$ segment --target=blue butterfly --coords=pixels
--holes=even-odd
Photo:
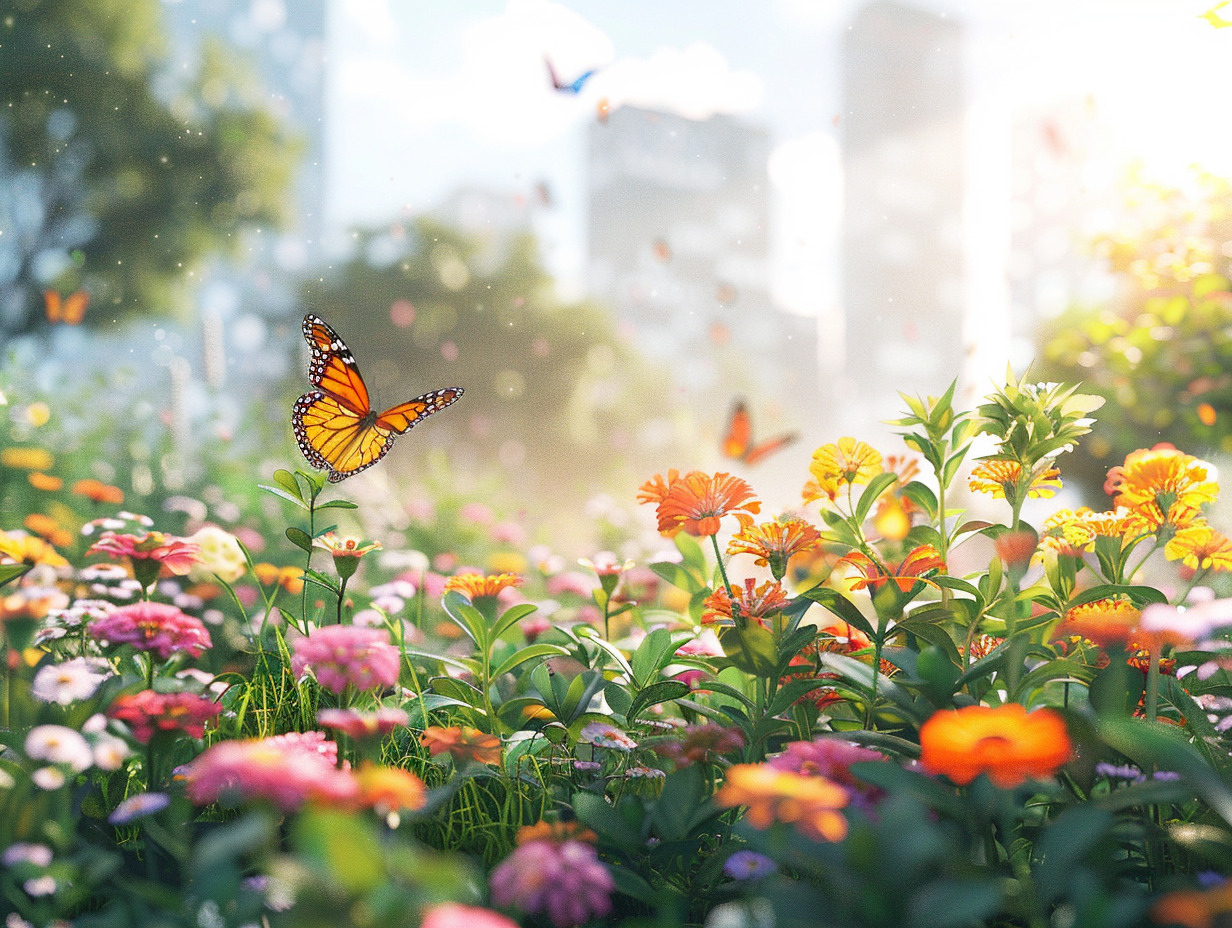
[[[562,82],[550,60],[545,56],[544,60],[554,89],[561,92],[578,94],[587,80],[596,73],[596,69],[590,69],[582,74],[570,83]]]

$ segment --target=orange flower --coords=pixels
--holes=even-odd
[[[818,633],[830,637],[823,643],[819,641],[819,647],[823,650],[841,653],[849,653],[872,647],[872,642],[866,634],[843,620],[835,618],[822,625],[818,625]]]
[[[780,580],[786,571],[787,561],[795,554],[815,549],[820,543],[820,533],[810,524],[802,519],[786,516],[776,521],[757,524],[745,524],[732,538],[727,549],[728,554],[748,553],[754,556],[756,566],[769,566],[773,575]]]
[[[72,488],[73,493],[87,498],[96,503],[103,503],[118,505],[124,502],[124,494],[121,489],[92,478],[88,478],[75,482]]]
[[[523,826],[518,829],[515,839],[517,845],[521,845],[534,841],[547,841],[554,844],[562,844],[568,841],[581,841],[594,844],[597,840],[596,833],[575,821],[558,821],[554,822],[540,821],[533,825]]]
[[[666,479],[660,475],[656,475],[649,481],[643,484],[639,490],[637,498],[640,503],[652,503],[656,505],[662,503],[667,496],[671,486],[679,479],[679,472],[675,469],[669,469]]]
[[[523,582],[522,578],[512,573],[504,573],[486,576],[475,573],[462,573],[448,578],[444,587],[445,592],[452,590],[459,592],[473,602],[482,597],[495,597],[507,588],[521,586]]]
[[[867,483],[883,471],[882,456],[875,449],[863,442],[850,437],[843,437],[836,442],[819,447],[813,454],[809,470],[822,488],[835,479],[848,484]]]
[[[888,581],[893,580],[902,592],[909,592],[917,582],[930,583],[928,577],[935,573],[945,573],[946,566],[938,551],[932,545],[921,545],[909,552],[901,563],[887,572],[880,564],[861,552],[852,552],[841,559],[857,568],[864,576],[851,581],[851,589],[856,590],[871,586],[876,591]]]
[[[758,514],[761,506],[750,485],[744,480],[726,473],[705,474],[699,471],[693,471],[672,479],[670,471],[668,483],[657,476],[641,488],[638,499],[643,502],[657,502],[658,529],[662,535],[671,537],[681,530],[698,537],[713,536],[719,532],[721,518],[726,515],[743,512]]]
[[[1166,444],[1160,444],[1149,450],[1141,449],[1128,455],[1123,465],[1109,470],[1104,490],[1114,497],[1116,504],[1126,508],[1154,531],[1169,525],[1174,528],[1184,527],[1200,517],[1201,507],[1215,500],[1219,485],[1208,478],[1209,465]]]
[[[1110,597],[1078,605],[1068,610],[1061,626],[1063,634],[1081,636],[1101,646],[1125,646],[1139,636],[1139,623],[1141,611],[1127,599],[1120,597]]]
[[[1215,530],[1203,520],[1177,530],[1165,547],[1165,557],[1170,560],[1181,560],[1185,566],[1194,569],[1232,570],[1232,539]]]
[[[34,488],[47,491],[59,491],[63,486],[63,480],[55,476],[36,471],[32,472],[27,475],[27,480]]]
[[[910,501],[893,493],[887,493],[879,499],[873,521],[874,527],[882,539],[895,542],[902,541],[910,532],[912,525],[909,506]]]
[[[428,749],[431,756],[448,753],[457,765],[471,760],[483,764],[498,765],[501,761],[501,742],[500,738],[466,726],[446,728],[431,726],[422,732],[421,741]]]
[[[1004,460],[988,460],[980,463],[973,469],[969,481],[969,487],[972,491],[987,493],[997,498],[1016,498],[1021,491],[1019,486],[1023,476],[1022,466],[1019,462]],[[1049,467],[1033,477],[1027,488],[1026,495],[1030,498],[1050,498],[1062,486],[1058,468]]]
[[[848,793],[843,787],[822,776],[811,776],[773,768],[763,764],[740,764],[727,769],[724,785],[714,795],[717,804],[725,808],[747,806],[746,817],[752,826],[763,830],[776,822],[791,824],[802,834],[815,840],[840,841],[847,835],[847,821],[840,811],[848,803]]]
[[[716,624],[729,625],[735,622],[733,603],[742,619],[755,619],[761,624],[764,617],[779,613],[791,603],[779,582],[769,581],[754,589],[755,579],[745,579],[743,589],[733,586],[726,590],[719,588],[703,602],[702,624]]]
[[[68,567],[68,561],[59,554],[52,545],[40,537],[19,532],[6,533],[0,530],[0,560],[29,565],[43,564],[54,567]]]
[[[1232,880],[1225,880],[1207,889],[1186,889],[1172,891],[1158,898],[1151,908],[1149,913],[1152,920],[1158,925],[1176,925],[1185,928],[1215,928],[1226,923],[1224,917],[1232,912]]]
[[[414,774],[401,768],[375,765],[366,761],[354,775],[359,789],[358,802],[362,808],[370,808],[385,814],[422,808],[426,802],[426,787],[422,780]]]
[[[1028,779],[1050,776],[1072,756],[1072,748],[1063,717],[1055,711],[1045,708],[1029,713],[1020,705],[1012,703],[997,707],[974,706],[935,712],[920,729],[921,767],[930,774],[943,774],[959,785],[966,785],[985,772],[994,784],[1003,788],[1013,788]]]
[[[62,528],[54,518],[41,513],[32,513],[27,515],[23,523],[26,528],[33,533],[42,537],[53,545],[64,547],[71,545],[75,539],[72,533]]]

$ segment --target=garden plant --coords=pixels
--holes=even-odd
[[[241,512],[224,528],[183,498],[162,512],[130,512],[115,486],[63,479],[51,454],[32,440],[0,448],[6,520],[0,542],[4,676],[0,707],[0,898],[8,928],[60,926],[685,926],[1219,926],[1232,918],[1232,590],[1232,541],[1207,519],[1219,489],[1214,467],[1168,444],[1137,449],[1106,474],[1107,507],[1043,510],[1061,488],[1064,456],[1093,429],[1100,400],[1069,386],[1010,378],[973,410],[955,409],[953,385],[938,397],[903,397],[902,448],[880,450],[849,436],[817,448],[801,471],[802,501],[793,512],[765,513],[754,484],[736,474],[666,470],[647,479],[636,499],[667,554],[601,551],[574,567],[544,546],[520,551],[489,511],[487,550],[453,551],[442,536],[425,552],[351,533],[364,504],[313,471],[273,471],[262,490],[284,516],[284,537],[260,537]],[[429,514],[414,537],[432,538]]]

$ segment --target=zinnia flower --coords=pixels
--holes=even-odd
[[[371,808],[382,814],[395,813],[406,810],[418,810],[426,804],[426,787],[421,779],[409,771],[398,768],[365,763],[354,775],[358,788],[357,803],[364,808]]]
[[[1050,776],[1072,756],[1072,747],[1063,717],[1055,711],[1045,708],[1028,713],[1021,705],[1010,703],[998,707],[974,706],[935,712],[920,729],[921,767],[930,774],[943,774],[958,785],[966,785],[984,772],[995,785],[1004,788],[1016,787],[1028,779]]]
[[[785,575],[788,560],[795,554],[812,550],[820,546],[821,536],[817,529],[803,519],[788,516],[772,522],[744,525],[730,540],[726,553],[731,555],[745,553],[753,555],[757,566],[769,567],[774,578],[781,579]]]
[[[164,660],[173,654],[183,652],[198,658],[212,643],[208,631],[200,620],[166,604],[150,602],[138,602],[115,610],[93,621],[88,628],[90,636],[107,645],[131,644],[136,650],[154,652]]]
[[[836,442],[819,447],[814,451],[809,470],[822,489],[836,481],[850,485],[865,484],[884,471],[881,454],[865,443],[850,437],[843,437]]]
[[[490,885],[493,903],[502,906],[514,906],[528,914],[545,914],[556,928],[572,928],[608,914],[612,907],[610,896],[615,887],[612,876],[599,860],[594,847],[579,841],[554,842],[539,840],[521,844],[491,872]]]
[[[226,740],[213,745],[186,766],[184,772],[187,795],[196,804],[203,805],[217,801],[232,804],[254,800],[270,801],[285,812],[293,811],[308,800],[347,803],[357,795],[358,787],[349,770],[336,768],[337,746],[320,732],[292,733],[262,739]]]
[[[0,562],[8,561],[12,563],[32,565],[43,564],[52,567],[67,567],[69,562],[57,552],[54,547],[41,537],[20,532],[8,532],[0,531]]]
[[[358,740],[369,738],[383,737],[399,727],[405,727],[408,722],[408,714],[401,709],[381,707],[371,713],[352,709],[330,708],[319,710],[317,717],[318,724],[339,731],[348,736]]]
[[[764,619],[782,612],[791,602],[781,584],[776,581],[767,581],[755,587],[755,579],[746,579],[742,588],[733,586],[725,590],[719,587],[703,603],[702,623],[730,625],[737,623],[737,613],[742,621],[752,619],[764,625]]]
[[[60,725],[39,725],[29,730],[24,745],[25,754],[30,758],[52,764],[65,765],[78,774],[93,765],[93,753],[87,740],[77,731]]]
[[[469,761],[484,764],[499,765],[501,760],[501,742],[499,737],[465,726],[444,728],[430,725],[422,733],[421,740],[433,757],[446,753],[459,765]]]
[[[1166,444],[1160,444],[1148,450],[1142,449],[1128,454],[1123,465],[1110,469],[1105,485],[1106,492],[1113,496],[1116,504],[1129,510],[1153,531],[1164,527],[1179,528],[1189,524],[1200,516],[1201,507],[1215,500],[1219,485],[1208,478],[1209,465]]]
[[[713,723],[704,723],[687,727],[679,733],[679,739],[660,742],[653,747],[656,753],[671,760],[679,769],[696,763],[712,762],[717,757],[743,749],[746,742],[743,734],[738,728],[730,728]]]
[[[994,497],[1020,502],[1023,497],[1023,470],[1020,462],[1000,459],[983,461],[974,468],[969,479],[969,488],[974,492],[984,492]],[[1062,486],[1059,469],[1048,467],[1031,478],[1025,489],[1025,498],[1051,498]]]
[[[599,747],[626,752],[630,751],[637,747],[637,742],[620,729],[603,722],[591,722],[580,731],[578,738],[580,742],[589,743]]]
[[[1152,921],[1159,925],[1182,926],[1186,928],[1218,928],[1225,923],[1227,915],[1232,914],[1232,880],[1222,880],[1209,888],[1173,890],[1159,897],[1152,906],[1149,912]]]
[[[853,551],[840,560],[851,564],[859,570],[864,578],[851,580],[851,589],[856,590],[871,586],[875,590],[880,589],[886,582],[893,581],[903,593],[910,592],[918,582],[931,582],[927,579],[934,573],[945,573],[946,566],[938,551],[931,545],[920,545],[908,553],[898,565],[884,568],[870,557],[859,551]]]
[[[247,559],[238,540],[234,535],[215,525],[206,525],[185,540],[198,548],[198,559],[189,572],[190,578],[197,581],[206,581],[216,576],[229,583],[236,581],[247,572]]]
[[[107,662],[100,659],[79,657],[55,664],[45,665],[36,672],[30,691],[39,700],[64,706],[89,698],[93,695],[102,681],[113,675]]]
[[[777,769],[764,764],[740,764],[728,769],[724,784],[713,797],[720,807],[746,806],[746,818],[753,827],[764,830],[776,822],[791,824],[802,834],[815,840],[840,841],[847,835],[847,821],[840,811],[848,802],[847,789],[823,777],[805,775]]]
[[[54,465],[54,458],[50,452],[43,448],[30,446],[11,446],[0,451],[0,464],[8,468],[35,471],[45,471],[51,469]]]
[[[72,487],[72,493],[88,498],[97,504],[119,505],[124,502],[124,494],[121,489],[92,478],[78,480]]]
[[[1141,610],[1125,597],[1107,597],[1072,607],[1066,613],[1060,630],[1065,634],[1078,635],[1103,647],[1114,646],[1124,647],[1139,637]]]
[[[731,854],[724,863],[723,872],[730,878],[743,881],[757,879],[770,875],[777,871],[777,865],[769,858],[752,850],[740,849]]]
[[[331,692],[341,694],[349,686],[364,690],[393,686],[398,680],[401,656],[398,648],[391,644],[387,630],[343,625],[328,625],[313,629],[308,635],[293,641],[292,672],[300,678],[310,669],[320,685]]]
[[[731,514],[758,513],[761,505],[749,484],[743,480],[726,473],[705,474],[699,471],[691,471],[664,484],[660,476],[642,486],[638,499],[643,502],[657,502],[658,531],[669,538],[681,530],[698,537],[714,536],[719,531],[722,517]]]
[[[148,743],[158,732],[179,732],[195,738],[203,738],[206,723],[218,717],[222,709],[218,703],[192,693],[159,693],[153,690],[144,690],[137,693],[119,696],[107,711],[108,716],[127,724],[138,743]]]
[[[163,810],[170,804],[170,797],[167,793],[156,792],[135,794],[122,801],[112,812],[108,817],[108,822],[114,825],[123,825]]]
[[[1184,565],[1194,570],[1232,570],[1232,539],[1214,529],[1204,521],[1196,521],[1180,529],[1167,541],[1164,554],[1168,560],[1181,560]]]
[[[521,586],[523,582],[522,578],[512,573],[502,573],[494,575],[483,575],[478,573],[468,572],[452,576],[445,582],[444,591],[455,590],[473,602],[477,599],[488,597],[497,597],[504,589]]]
[[[150,531],[141,536],[105,531],[87,551],[86,555],[107,554],[115,558],[128,557],[141,580],[142,562],[154,562],[176,575],[186,575],[200,558],[200,551],[197,545],[185,539],[169,536],[157,531]]]

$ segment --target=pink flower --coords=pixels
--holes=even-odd
[[[520,622],[519,625],[528,643],[534,643],[539,636],[551,629],[552,625],[548,618],[541,613],[535,613]]]
[[[262,739],[230,740],[216,743],[185,767],[187,796],[196,804],[202,805],[217,801],[232,804],[253,800],[269,801],[288,813],[307,801],[348,802],[358,794],[358,785],[348,769],[337,769],[337,744],[327,740],[321,731],[292,733]]]
[[[194,657],[200,656],[212,644],[209,633],[202,622],[171,605],[148,602],[138,602],[115,610],[93,621],[88,629],[93,638],[107,645],[131,644],[138,650],[155,652],[165,660],[175,653],[185,652]]]
[[[820,776],[837,784],[847,791],[851,803],[869,810],[883,795],[881,790],[862,781],[850,771],[850,765],[859,762],[888,760],[883,753],[838,738],[822,736],[810,741],[801,741],[788,743],[783,752],[767,760],[765,766],[775,769],[808,776]]]
[[[518,928],[517,923],[500,914],[487,909],[450,902],[436,905],[426,911],[422,917],[421,928]]]
[[[349,685],[361,690],[392,686],[397,682],[400,668],[400,651],[391,643],[387,630],[340,625],[330,625],[317,628],[293,643],[292,671],[299,678],[310,668],[321,687],[340,695]]]
[[[116,558],[127,557],[133,561],[135,571],[137,561],[147,560],[154,561],[165,567],[173,574],[184,575],[200,560],[200,549],[195,543],[155,531],[148,532],[143,535],[119,534],[114,531],[105,531],[87,551],[87,555],[104,553]]]
[[[546,840],[533,840],[519,846],[491,872],[490,885],[493,902],[501,906],[514,906],[529,914],[546,914],[556,928],[571,928],[607,914],[612,908],[610,896],[615,883],[591,845],[577,840],[569,840],[559,843]]]
[[[318,723],[324,727],[339,731],[357,740],[372,737],[383,737],[397,728],[408,725],[408,714],[400,709],[382,707],[373,712],[361,712],[357,710],[329,708],[320,710],[317,716]]]
[[[108,717],[127,723],[138,743],[147,743],[159,732],[181,732],[195,738],[203,737],[206,723],[220,715],[221,706],[216,702],[191,693],[159,693],[152,690],[144,690],[137,693],[119,696],[107,711]]]

